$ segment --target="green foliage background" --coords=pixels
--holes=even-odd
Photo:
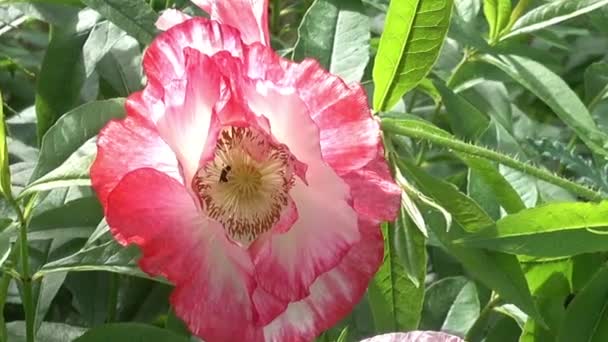
[[[472,341],[501,342],[608,341],[608,202],[604,201],[608,191],[608,0],[270,0],[272,45],[282,55],[297,61],[310,56],[349,82],[362,82],[369,95],[369,103],[382,124],[388,160],[405,194],[398,221],[384,224],[385,260],[363,300],[343,322],[318,337],[317,341],[355,341],[384,332],[417,330],[442,330]],[[124,98],[144,85],[140,56],[157,33],[154,22],[164,8],[178,8],[192,15],[205,15],[187,0],[40,0],[34,1],[0,0],[0,88],[2,96],[0,135],[0,257],[2,276],[0,280],[0,341],[70,341],[195,341],[167,305],[171,286],[162,279],[151,279],[137,268],[138,248],[121,248],[111,239],[101,208],[90,187],[89,168],[95,154],[94,137],[108,120],[123,116]]]

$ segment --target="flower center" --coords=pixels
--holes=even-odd
[[[229,237],[242,246],[247,247],[261,234],[269,230],[279,219],[284,208],[288,203],[288,193],[294,183],[294,176],[290,153],[286,147],[272,143],[267,135],[257,129],[230,126],[222,129],[218,138],[214,157],[197,172],[193,180],[193,188],[198,195],[202,206],[208,216],[222,223]]]

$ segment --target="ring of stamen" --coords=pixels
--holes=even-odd
[[[193,180],[193,189],[198,195],[202,207],[208,216],[222,223],[228,236],[238,244],[247,247],[260,235],[269,230],[279,219],[283,210],[289,202],[288,193],[294,183],[294,175],[291,155],[286,147],[272,143],[267,135],[254,128],[229,126],[222,129],[218,138],[214,157],[197,172]]]

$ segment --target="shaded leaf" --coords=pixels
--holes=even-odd
[[[38,126],[38,141],[41,141],[45,133],[59,117],[78,103],[81,89],[85,79],[84,64],[82,57],[82,49],[89,32],[98,20],[98,16],[94,11],[85,9],[76,16],[72,17],[71,21],[64,25],[51,27],[50,40],[38,78],[36,90],[36,110]]]
[[[531,10],[516,21],[509,33],[502,38],[506,38],[525,33],[533,32],[575,17],[592,11],[608,4],[608,0],[557,0],[545,4]]]
[[[360,0],[317,0],[311,6],[302,21],[298,30],[298,40],[294,48],[293,58],[298,61],[307,57],[315,58],[332,73],[340,76],[347,82],[360,82],[369,59],[370,37],[369,17],[364,13],[363,5]]]
[[[146,1],[140,0],[131,0],[127,1],[119,0],[82,0],[86,5],[97,11],[103,16],[122,29],[141,43],[146,45],[151,42],[158,32],[155,25],[158,16]]]

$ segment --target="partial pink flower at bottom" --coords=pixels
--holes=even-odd
[[[360,342],[465,342],[459,337],[440,332],[428,331],[412,331],[414,332],[402,333],[392,333],[381,335],[375,336],[371,338],[366,339]]]
[[[148,82],[144,90],[127,98],[127,118],[110,122],[98,136],[98,154],[91,171],[92,184],[102,203],[112,233],[121,244],[136,244],[142,249],[141,268],[150,275],[163,276],[176,285],[170,299],[177,315],[183,319],[193,333],[207,341],[309,341],[349,313],[362,296],[382,260],[383,246],[379,222],[394,219],[400,203],[400,191],[391,178],[383,153],[378,124],[370,114],[365,93],[359,85],[349,86],[310,59],[298,64],[279,57],[263,43],[243,44],[239,31],[207,19],[195,18],[180,23],[157,37],[145,53],[144,67]]]

